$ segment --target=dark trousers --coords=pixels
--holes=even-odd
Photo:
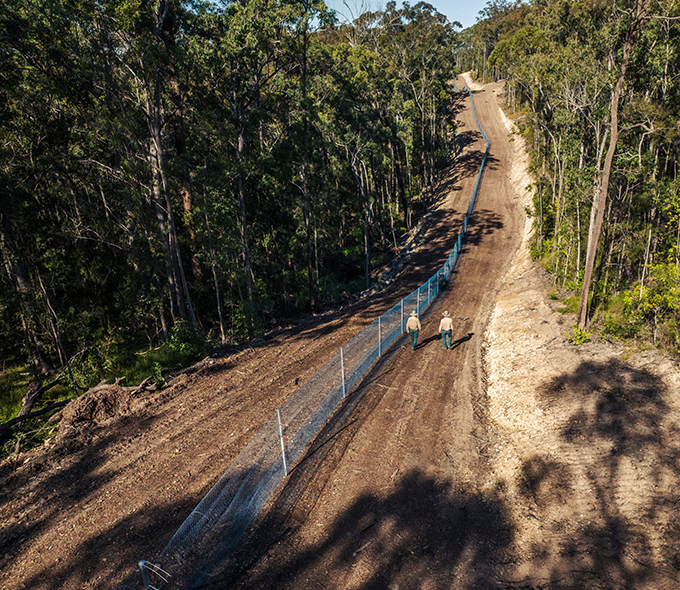
[[[410,339],[410,341],[412,349],[415,349],[417,343],[419,331],[415,329],[409,329]]]
[[[447,349],[451,347],[452,343],[452,330],[442,330],[442,340],[444,348]]]

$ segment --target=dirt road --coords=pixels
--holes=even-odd
[[[680,521],[676,518],[680,477],[680,375],[675,362],[649,351],[637,352],[599,341],[576,348],[564,339],[573,317],[555,312],[542,271],[529,259],[524,209],[530,198],[526,154],[497,103],[500,84],[475,89],[475,104],[492,146],[470,232],[455,278],[424,322],[418,349],[404,345],[385,356],[358,395],[324,427],[309,455],[294,468],[277,498],[258,517],[233,553],[197,565],[189,579],[173,578],[174,587],[253,589],[365,589],[595,588],[648,590],[680,587]],[[226,348],[173,380],[167,389],[131,394],[117,387],[80,398],[64,412],[58,434],[44,446],[0,463],[0,588],[34,590],[139,589],[138,560],[157,557],[177,528],[264,423],[347,341],[433,274],[450,252],[474,185],[483,149],[467,100],[456,96],[462,152],[438,186],[437,201],[405,269],[386,290],[339,309],[278,330],[244,348]],[[444,351],[436,329],[445,308],[454,316],[454,349]]]
[[[405,342],[364,389],[363,398],[344,425],[328,429],[325,462],[304,476],[305,491],[284,490],[284,495],[296,498],[271,506],[269,518],[253,529],[233,556],[201,579],[201,584],[213,588],[410,588],[445,587],[456,578],[466,587],[481,587],[495,576],[492,569],[475,567],[481,555],[486,563],[493,560],[495,548],[508,542],[513,534],[501,501],[479,490],[480,476],[488,470],[479,450],[485,439],[481,357],[483,338],[501,279],[521,241],[525,217],[508,177],[511,153],[507,130],[492,90],[473,93],[478,115],[492,144],[468,238],[456,276],[423,322],[420,343],[414,352]],[[476,179],[476,172],[485,148],[467,101],[459,117],[466,152],[440,201],[439,214],[455,236]],[[437,330],[444,309],[454,316],[453,349],[445,350]],[[434,227],[424,253],[432,243],[445,240],[445,229]],[[421,262],[432,274],[437,260]],[[289,514],[280,514],[287,505]]]
[[[436,206],[427,219],[427,230],[405,268],[388,290],[334,312],[317,316],[268,336],[243,349],[229,349],[175,379],[167,390],[130,395],[115,388],[99,395],[83,396],[66,411],[57,436],[44,446],[0,465],[3,486],[0,495],[0,587],[38,589],[135,587],[138,583],[137,560],[155,558],[187,515],[270,416],[348,340],[434,273],[451,251],[471,195],[484,147],[463,94],[453,98],[461,120],[459,139],[463,154],[438,185]],[[454,351],[444,351],[433,338],[438,324],[438,312],[426,319],[419,349],[412,356],[399,349],[380,381],[367,392],[357,414],[365,413],[379,424],[391,410],[370,410],[386,392],[394,407],[396,429],[382,449],[402,471],[393,478],[401,483],[410,466],[438,464],[443,460],[436,451],[428,458],[419,456],[437,441],[439,428],[460,416],[467,431],[473,429],[471,394],[478,389],[479,353],[485,316],[489,315],[493,294],[489,292],[510,255],[506,210],[493,203],[509,197],[494,188],[504,155],[494,147],[458,275],[437,309],[449,306],[454,316],[472,318],[457,322],[453,338],[459,341]],[[460,437],[460,442],[444,450],[463,464],[475,459],[474,438]],[[497,114],[487,132],[504,134],[494,99],[481,99],[477,108]],[[429,438],[410,450],[399,450],[406,439],[424,436],[422,421]],[[306,492],[308,503],[324,473],[336,463],[329,461]],[[458,404],[453,388],[465,390],[469,401]],[[485,276],[493,258],[498,262],[490,283]],[[438,407],[426,400],[426,392],[436,392]],[[506,260],[489,254],[501,244]],[[484,296],[468,299],[467,292],[481,289]],[[392,394],[403,387],[405,394],[391,401]],[[406,379],[403,372],[410,366],[414,378]],[[436,374],[441,386],[432,388],[432,376]],[[346,429],[344,436],[355,435],[357,430]],[[329,458],[340,452],[341,446],[328,453]]]

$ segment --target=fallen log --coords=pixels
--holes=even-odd
[[[0,425],[0,443],[10,436],[9,434],[13,427],[23,421],[28,420],[49,412],[53,410],[64,406],[75,398],[70,398],[70,399],[52,403],[44,408],[22,415],[20,415]]]
[[[30,382],[27,389],[27,393],[22,399],[22,407],[17,417],[21,417],[30,414],[32,409],[44,393],[59,383],[61,376],[60,374],[54,381],[45,385],[41,385],[37,380]]]

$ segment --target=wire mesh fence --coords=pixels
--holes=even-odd
[[[486,149],[466,214],[454,247],[444,264],[430,279],[382,315],[346,344],[286,403],[278,410],[234,461],[179,528],[155,562],[139,561],[144,586],[148,590],[161,590],[170,586],[172,576],[180,572],[191,554],[209,535],[219,541],[222,556],[231,551],[252,521],[332,412],[388,348],[404,333],[406,320],[412,309],[420,314],[436,299],[457,261],[476,199],[490,144],[474,112],[475,118],[486,143]],[[471,93],[466,89],[473,104]]]

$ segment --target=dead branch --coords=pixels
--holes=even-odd
[[[22,399],[22,407],[17,417],[21,417],[25,415],[30,414],[33,407],[44,393],[59,383],[61,376],[60,374],[54,381],[45,385],[40,385],[38,381],[32,381],[28,386],[26,395]]]
[[[14,426],[22,422],[36,417],[68,404],[73,398],[70,399],[52,403],[42,409],[18,416],[0,425],[0,442],[4,441],[5,439],[9,437],[10,433]]]

